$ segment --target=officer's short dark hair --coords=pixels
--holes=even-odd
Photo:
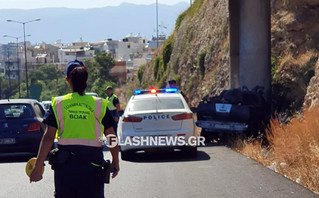
[[[176,84],[176,81],[175,80],[171,80],[167,82],[170,84]]]

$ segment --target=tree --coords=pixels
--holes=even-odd
[[[99,77],[106,80],[110,80],[113,78],[109,75],[109,71],[114,67],[115,63],[115,61],[111,55],[111,54],[105,52],[101,52],[94,57],[94,61],[96,62],[99,67]]]
[[[70,90],[64,78],[63,72],[55,67],[54,65],[42,65],[36,70],[30,71],[29,76],[30,81],[30,85],[41,85],[42,87],[42,92],[40,96],[40,100],[51,100],[52,97],[57,96],[63,95],[67,94]]]
[[[9,84],[9,79],[5,79],[2,75],[0,78],[0,99],[16,98],[15,95],[18,91],[18,83],[12,80],[11,81]],[[11,86],[10,84],[11,82]]]
[[[113,59],[111,55],[105,52],[101,52],[95,56],[93,60],[86,60],[85,63],[86,67],[88,71],[89,75],[87,90],[93,92],[97,93],[100,97],[106,97],[105,92],[105,90],[106,86],[110,85],[114,87],[115,87],[116,83],[115,82],[115,78],[109,75],[109,71],[113,68],[115,64],[115,60]]]

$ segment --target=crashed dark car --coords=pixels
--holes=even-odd
[[[202,129],[201,136],[204,136],[207,141],[219,138],[224,138],[230,134],[245,134],[252,135],[256,134],[264,127],[268,117],[269,112],[263,95],[263,88],[259,87],[256,87],[250,91],[245,87],[241,89],[232,89],[223,91],[220,95],[213,97],[204,97],[197,107],[197,120],[196,125]]]

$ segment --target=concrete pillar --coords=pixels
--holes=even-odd
[[[271,79],[271,65],[270,58],[271,54],[270,33],[270,0],[239,0],[240,3],[238,4],[239,8],[239,84],[241,87],[245,85],[250,89],[257,85],[265,87],[266,98],[269,103],[270,99]]]
[[[240,18],[239,11],[239,6],[240,0],[229,0],[229,29],[230,49],[230,87],[232,88],[236,88],[240,87],[239,82],[239,16]]]

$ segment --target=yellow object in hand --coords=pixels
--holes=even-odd
[[[30,177],[30,176],[35,165],[35,163],[37,159],[37,158],[34,157],[30,159],[29,160],[26,165],[25,170],[28,177]],[[42,174],[44,171],[44,166],[42,169]]]

